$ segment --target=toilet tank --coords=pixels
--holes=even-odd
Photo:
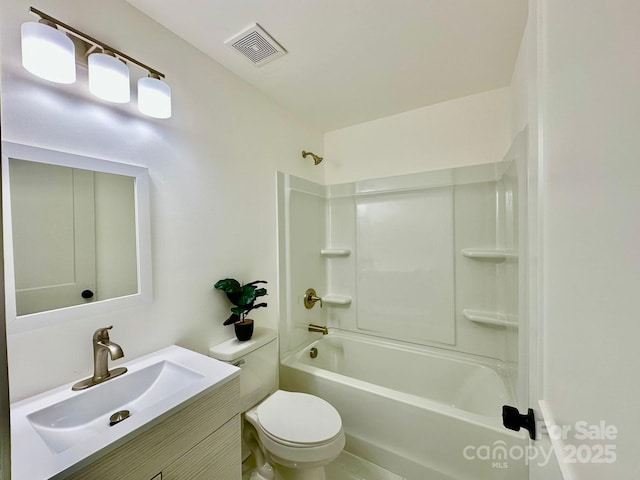
[[[240,382],[241,411],[244,412],[257,404],[267,396],[277,390],[278,355],[277,336],[276,331],[268,328],[256,327],[250,340],[241,342],[234,338],[213,346],[209,347],[209,356],[232,364],[241,367]]]

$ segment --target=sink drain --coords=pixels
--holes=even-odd
[[[130,416],[130,411],[128,410],[121,410],[111,415],[110,420],[109,426],[112,426],[117,424],[124,420]]]

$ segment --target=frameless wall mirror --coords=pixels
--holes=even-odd
[[[5,248],[8,327],[10,332],[34,328],[84,315],[95,314],[147,300],[150,296],[150,257],[149,234],[148,171],[144,168],[12,143],[4,142],[2,170]]]

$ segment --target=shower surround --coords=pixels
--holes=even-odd
[[[461,457],[465,434],[485,443],[524,445],[524,436],[505,431],[500,424],[501,404],[514,403],[520,396],[518,318],[519,295],[518,236],[519,180],[516,162],[512,160],[489,164],[327,186],[323,186],[286,174],[278,173],[279,229],[281,384],[284,388],[307,390],[332,402],[343,413],[348,450],[410,479],[417,474],[442,474],[442,478],[471,478],[484,468],[483,478],[502,478],[490,465],[479,468]],[[493,395],[482,394],[483,414],[466,411],[452,400],[438,401],[439,393],[418,389],[409,394],[374,380],[396,376],[406,385],[442,375],[454,381],[460,365],[475,365],[497,386]],[[448,444],[451,455],[443,456],[435,449],[418,453],[397,442],[395,451],[383,438],[398,424],[404,425],[407,439],[457,432]],[[309,363],[308,348],[319,336],[306,330],[309,323],[327,325],[332,335],[347,337],[329,342],[331,354],[324,362]],[[383,419],[390,409],[409,417],[379,425],[379,437],[368,432],[366,417]],[[314,288],[323,299],[323,308],[305,309],[303,299],[306,288]],[[366,381],[350,376],[352,371],[379,370],[381,360],[390,375],[373,376]],[[397,359],[442,359],[423,363],[424,372],[411,368]],[[357,399],[359,405],[380,405],[379,412],[364,409],[356,416],[348,398]],[[460,385],[446,385],[464,390],[478,384],[471,372]],[[523,466],[513,462],[506,478],[519,478]],[[376,344],[375,349],[346,346]],[[411,352],[414,357],[391,353]]]

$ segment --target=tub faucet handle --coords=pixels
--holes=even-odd
[[[318,297],[316,292],[314,288],[310,288],[305,292],[304,303],[305,307],[308,309],[312,309],[316,302],[320,301],[320,306],[322,309],[322,298]]]

